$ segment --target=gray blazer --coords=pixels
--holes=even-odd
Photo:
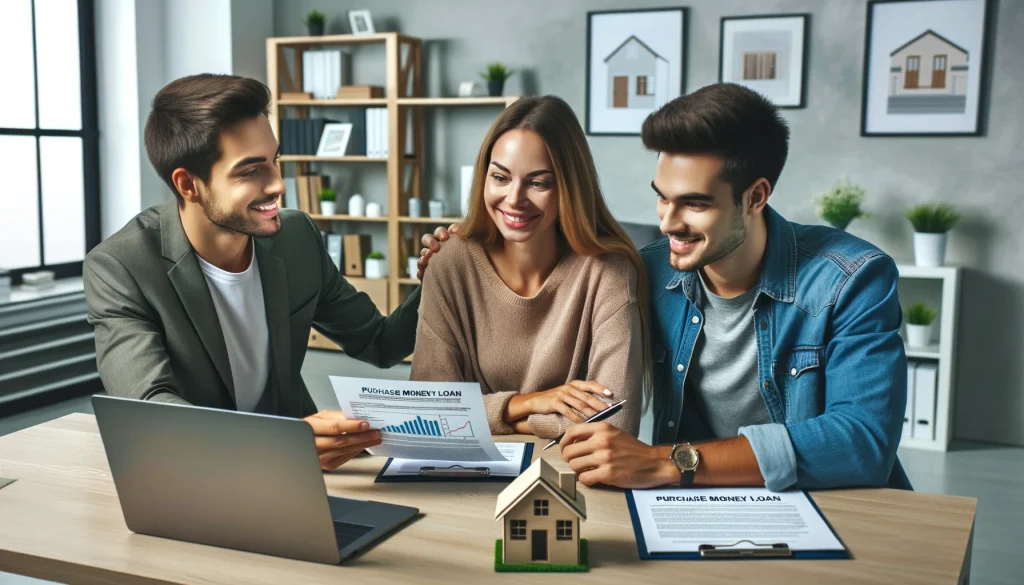
[[[83,270],[89,322],[94,326],[98,369],[107,392],[117,396],[229,409],[236,408],[228,353],[208,285],[197,258],[181,224],[176,201],[146,209],[87,255]],[[351,356],[384,368],[396,364],[413,352],[420,291],[418,287],[389,317],[383,317],[367,295],[354,290],[328,256],[318,228],[303,212],[281,209],[282,228],[276,236],[255,239],[255,254],[262,280],[272,358],[268,382],[256,411],[287,416],[304,417],[317,411],[300,374],[311,326],[343,347]]]

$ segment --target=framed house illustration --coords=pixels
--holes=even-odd
[[[605,58],[607,68],[608,108],[638,108],[653,109],[666,102],[668,93],[667,81],[668,77],[668,61],[653,50],[635,35],[631,35]]]
[[[580,519],[586,520],[586,504],[584,496],[576,488],[576,478],[574,472],[559,472],[542,459],[537,459],[531,466],[499,494],[494,518],[503,522],[503,538],[500,542],[500,559],[496,558],[496,569],[500,571],[543,570],[545,565],[556,571],[587,571],[585,541],[580,541]]]
[[[887,112],[891,114],[940,113],[963,113],[966,108],[969,54],[967,50],[929,29],[907,42],[890,53],[890,76]]]

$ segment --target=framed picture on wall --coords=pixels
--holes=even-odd
[[[782,108],[802,108],[805,104],[807,45],[809,14],[783,14],[733,17],[721,18],[719,81],[743,85],[760,93]]]
[[[663,104],[683,94],[685,77],[687,8],[654,9],[587,12],[586,131],[592,135],[639,135],[644,118]]]
[[[985,52],[988,33],[989,0],[876,0],[868,3],[862,96],[861,136],[948,136],[981,135],[980,123],[987,64]]]

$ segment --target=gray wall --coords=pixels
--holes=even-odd
[[[1024,91],[1024,43],[1024,3],[1006,0],[995,3],[998,14],[989,98],[987,136],[975,138],[863,138],[859,135],[865,1],[771,0],[691,0],[686,89],[692,90],[717,81],[720,17],[732,15],[796,12],[812,12],[807,108],[784,111],[793,131],[790,161],[771,200],[775,207],[795,222],[818,223],[809,200],[845,173],[868,190],[867,206],[876,218],[854,222],[849,231],[879,245],[899,261],[912,261],[912,234],[901,210],[917,201],[948,201],[961,206],[967,219],[950,236],[949,262],[966,266],[961,307],[955,423],[955,437],[1024,445],[1024,274],[1019,257],[1024,250],[1021,155],[1019,149],[1024,137],[1019,97]],[[505,93],[556,94],[567,100],[583,119],[587,11],[641,7],[645,4],[621,1],[519,0],[512,5],[468,0],[374,0],[370,5],[377,30],[398,30],[425,39],[427,95],[455,95],[459,80],[475,79],[487,61],[502,60],[524,73],[509,80]],[[590,141],[610,205],[620,220],[655,223],[654,200],[648,187],[655,161],[635,137],[592,137]],[[457,194],[457,165],[471,162],[493,111],[458,111],[432,113],[427,140],[429,165],[434,171],[425,182],[427,195]],[[347,10],[367,7],[367,3],[339,0],[327,6],[315,0],[274,0],[275,35],[303,35],[302,14],[314,7],[328,12],[328,32],[348,32]],[[379,51],[360,47],[355,63],[356,82],[384,84]],[[383,176],[353,179],[359,186],[383,185]],[[646,6],[661,7],[671,4],[658,2]]]

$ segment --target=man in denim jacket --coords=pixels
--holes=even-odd
[[[563,456],[583,483],[639,488],[667,485],[765,486],[769,489],[885,486],[909,489],[910,484],[896,456],[906,401],[907,363],[899,331],[902,316],[897,294],[897,269],[892,259],[871,244],[833,228],[792,224],[768,206],[768,199],[780,175],[787,156],[789,131],[775,106],[751,90],[732,84],[715,84],[666,104],[646,120],[641,133],[646,148],[659,153],[653,183],[663,238],[642,249],[649,279],[655,398],[653,448],[603,422],[570,427],[562,442]]]

